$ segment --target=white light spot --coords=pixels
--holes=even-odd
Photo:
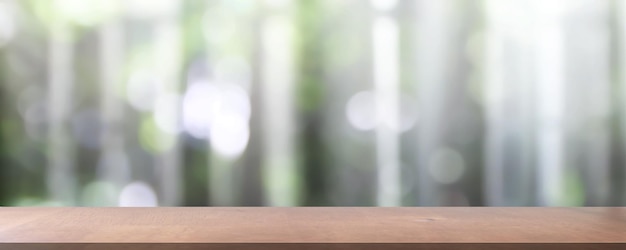
[[[121,207],[153,207],[157,206],[157,198],[155,193],[153,189],[146,183],[137,181],[129,184],[124,187],[120,195],[118,205]]]
[[[348,102],[346,106],[346,115],[349,122],[353,127],[359,130],[365,131],[374,129],[377,124],[375,114],[375,97],[371,91],[362,91],[352,96]]]
[[[398,1],[396,0],[371,0],[371,3],[374,8],[383,11],[388,11],[392,9],[396,6]]]
[[[219,89],[213,84],[206,82],[196,82],[191,83],[183,99],[183,112],[182,116],[184,129],[192,136],[199,139],[204,139],[208,137],[211,122],[218,111],[220,95]]]
[[[127,97],[130,104],[136,109],[140,111],[151,111],[154,107],[157,94],[157,88],[160,79],[154,75],[146,71],[140,71],[133,73],[130,77],[127,88]]]
[[[183,99],[183,125],[186,131],[192,136],[199,139],[204,139],[208,138],[214,151],[221,155],[231,158],[237,157],[244,151],[247,146],[249,137],[249,121],[251,114],[251,107],[249,98],[247,92],[241,87],[237,85],[227,84],[217,84],[204,81],[198,81],[190,84]]]
[[[436,151],[431,157],[429,161],[429,170],[432,177],[437,181],[444,184],[449,184],[453,183],[457,181],[461,178],[464,173],[465,169],[465,164],[462,156],[456,151],[452,149],[448,148],[443,148]]]
[[[215,124],[225,117],[236,116],[247,122],[250,118],[251,114],[251,110],[250,101],[247,92],[239,86],[235,85],[220,85],[207,82],[200,81],[191,83],[183,99],[183,126],[188,133],[196,138],[201,139],[206,138]]]
[[[245,149],[248,143],[249,137],[249,128],[248,121],[242,116],[235,113],[222,115],[212,125],[210,132],[210,143],[213,149],[218,153],[229,158],[233,158],[240,155]]]

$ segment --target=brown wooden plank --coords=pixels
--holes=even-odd
[[[383,246],[392,249],[502,249],[522,249],[530,246],[541,249],[560,249],[564,247],[578,249],[611,248],[626,249],[626,232],[626,208],[432,208],[233,208],[210,208],[188,207],[184,208],[0,208],[0,249],[28,248],[53,249],[105,249],[109,247],[129,249],[167,249],[173,247],[188,249],[201,249],[210,246],[214,249],[378,249]],[[7,243],[39,243],[28,245]]]

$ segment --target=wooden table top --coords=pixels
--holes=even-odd
[[[395,249],[526,249],[531,244],[538,249],[596,249],[593,247],[626,249],[626,208],[508,208],[468,207],[420,208],[416,207],[386,208],[327,207],[275,208],[213,207],[147,208],[14,208],[0,208],[0,249],[38,248],[45,249],[69,249],[107,249],[111,247],[127,249],[169,249],[173,247],[188,249],[204,249],[208,246],[218,249],[377,249],[383,246]]]

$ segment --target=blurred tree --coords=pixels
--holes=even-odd
[[[327,160],[326,149],[323,139],[324,122],[325,74],[323,67],[325,61],[322,44],[325,37],[323,33],[324,18],[323,7],[324,1],[297,1],[296,17],[297,21],[298,61],[298,80],[296,100],[298,105],[300,134],[298,151],[301,158],[301,164],[304,169],[303,173],[305,177],[305,193],[303,199],[303,205],[309,206],[314,205],[319,206],[330,205],[328,190],[328,168],[330,164]]]

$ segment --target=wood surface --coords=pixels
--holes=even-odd
[[[0,249],[301,249],[530,249],[626,249],[626,208],[608,207],[582,208],[543,208],[431,207],[427,208],[409,207],[400,208],[312,207],[291,208],[247,207],[123,208],[17,208],[5,207],[0,209]]]

